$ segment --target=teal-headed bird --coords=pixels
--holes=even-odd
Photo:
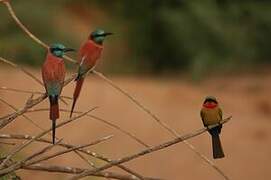
[[[112,33],[107,32],[103,31],[105,30],[97,29],[90,34],[86,42],[83,43],[79,51],[79,55],[78,60],[79,66],[76,79],[75,78],[76,84],[76,85],[73,96],[73,102],[71,110],[70,117],[72,117],[72,114],[74,110],[75,105],[80,94],[85,77],[86,73],[88,72],[95,68],[96,65],[98,60],[101,56],[103,49],[103,43],[105,39],[108,35],[112,35]]]
[[[66,48],[64,45],[57,43],[55,44],[54,44],[48,48],[47,56],[42,68],[42,77],[46,91],[50,104],[50,113],[49,118],[51,119],[52,123],[52,137],[53,145],[55,142],[55,131],[56,121],[59,117],[59,107],[58,100],[60,96],[62,89],[64,85],[65,75],[65,67],[63,59],[63,55],[67,52],[70,51],[74,51],[74,50],[70,48]]]
[[[216,98],[212,96],[207,96],[205,99],[200,113],[204,126],[207,127],[211,125],[218,124],[222,119],[222,111],[220,107]],[[222,147],[219,135],[220,135],[222,127],[222,124],[220,125],[208,130],[212,138],[213,158],[215,159],[224,157],[224,153]]]

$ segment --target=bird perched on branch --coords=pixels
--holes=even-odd
[[[71,110],[70,117],[72,117],[72,115],[75,105],[80,93],[84,80],[85,77],[87,73],[94,69],[98,59],[99,59],[102,53],[103,47],[103,42],[108,35],[112,35],[112,33],[106,32],[103,30],[98,29],[92,32],[85,43],[81,46],[79,53],[79,57],[78,60],[79,66],[76,79],[75,78],[76,84],[76,85],[73,96],[73,102]]]
[[[201,115],[202,120],[205,127],[219,123],[222,119],[222,111],[218,104],[218,102],[215,97],[211,96],[207,96],[205,99],[200,113]],[[219,134],[221,133],[222,125],[222,124],[220,125],[208,130],[212,138],[213,158],[215,159],[224,157],[224,154],[220,140]]]
[[[65,67],[63,59],[63,55],[67,52],[70,51],[74,51],[74,50],[70,48],[66,48],[64,45],[56,43],[57,44],[54,44],[48,48],[47,56],[42,68],[42,77],[46,91],[50,104],[50,114],[49,116],[52,121],[52,140],[54,144],[55,142],[55,131],[56,121],[59,117],[59,107],[58,100],[62,90],[64,84],[65,76]]]

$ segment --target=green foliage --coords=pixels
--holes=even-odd
[[[271,36],[271,2],[254,0],[248,1],[208,0],[204,1],[198,0],[187,1],[181,0],[128,0],[117,0],[113,1],[99,0],[88,1],[84,0],[73,1],[69,0],[51,1],[16,1],[12,2],[19,16],[27,26],[39,37],[47,43],[58,41],[66,43],[79,45],[80,41],[76,34],[63,33],[66,27],[58,26],[62,20],[60,16],[64,14],[69,14],[65,20],[69,21],[69,15],[77,15],[82,19],[91,19],[92,25],[104,25],[111,28],[117,34],[110,43],[116,45],[112,49],[116,52],[113,57],[106,61],[107,66],[113,71],[123,72],[131,71],[159,73],[168,72],[189,72],[196,78],[214,72],[237,70],[254,67],[256,65],[263,65],[270,62],[271,53],[269,49]],[[5,9],[0,7],[0,26],[0,53],[33,65],[41,64],[44,54],[44,50],[38,46],[22,33],[10,19]],[[107,15],[105,23],[98,23],[100,17],[85,15],[93,12],[93,8]],[[79,11],[64,9],[68,6],[79,6]],[[115,47],[126,48],[125,50],[119,50]],[[70,22],[76,26],[79,22]]]
[[[110,10],[124,20],[129,21],[124,25],[129,25],[129,34],[131,47],[135,50],[141,65],[145,65],[147,63],[153,72],[174,71],[187,71],[191,72],[196,76],[203,74],[207,74],[211,71],[231,70],[232,69],[238,70],[238,67],[248,67],[255,64],[262,64],[270,61],[271,53],[269,49],[270,45],[271,31],[271,2],[266,1],[262,2],[257,1],[241,2],[222,0],[212,0],[202,1],[198,0],[186,1],[175,0],[167,1],[163,0],[159,1],[154,0],[142,1],[135,0],[129,1],[119,0],[117,4],[102,1]]]

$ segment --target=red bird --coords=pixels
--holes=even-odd
[[[70,48],[66,48],[61,44],[53,44],[48,50],[46,59],[43,65],[42,70],[42,77],[46,91],[48,97],[50,102],[50,118],[52,121],[52,139],[54,145],[55,141],[55,131],[56,121],[59,117],[59,107],[58,100],[62,90],[64,84],[65,74],[65,67],[64,63],[63,58],[64,53],[68,51],[74,51],[74,50]]]
[[[78,61],[79,65],[76,81],[76,85],[73,96],[73,102],[71,111],[70,116],[71,117],[74,110],[75,105],[80,93],[83,83],[86,74],[93,69],[94,69],[98,59],[99,59],[102,53],[103,47],[103,42],[106,36],[111,35],[113,34],[111,33],[106,33],[105,31],[101,30],[95,30],[95,31],[91,33],[87,41],[80,48]]]

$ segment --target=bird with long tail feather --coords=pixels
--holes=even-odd
[[[79,66],[76,79],[75,78],[76,84],[76,86],[73,95],[73,102],[71,110],[70,116],[71,118],[75,107],[75,105],[80,94],[85,77],[88,72],[95,68],[96,65],[98,60],[101,56],[103,49],[103,43],[105,39],[108,35],[112,35],[112,33],[106,32],[103,30],[98,29],[92,32],[85,43],[82,45],[79,51],[79,56],[78,60]]]
[[[74,50],[70,48],[66,48],[64,45],[57,43],[55,44],[54,44],[48,48],[47,56],[42,68],[42,77],[46,91],[47,95],[49,99],[50,107],[49,117],[52,122],[52,137],[53,145],[55,142],[55,133],[56,121],[59,117],[59,105],[58,101],[63,87],[64,86],[65,74],[65,66],[63,58],[64,54],[69,51],[74,51]]]

